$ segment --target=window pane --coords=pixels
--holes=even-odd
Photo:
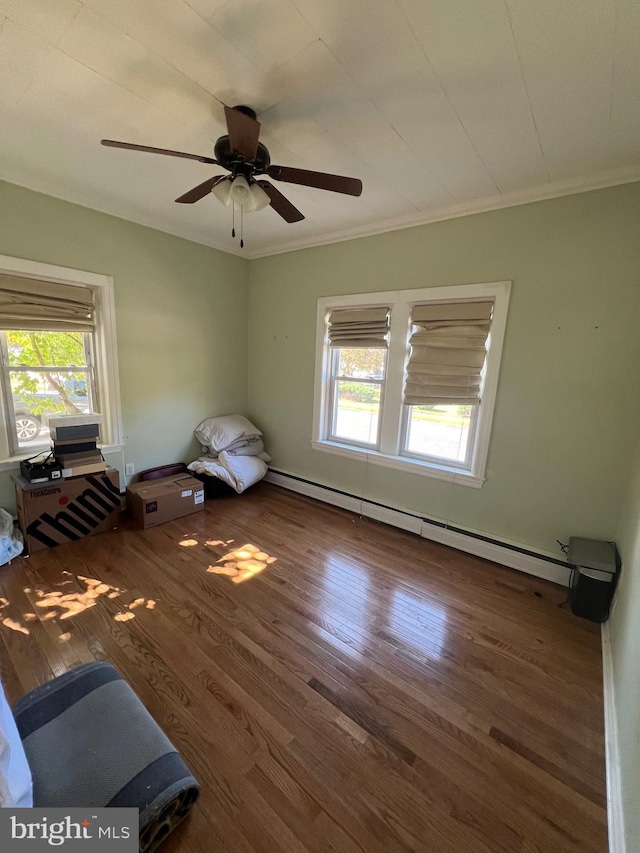
[[[334,407],[334,436],[361,443],[376,445],[378,438],[378,428],[381,393],[380,385],[371,383],[342,380],[336,380],[336,397]]]
[[[358,349],[349,349],[339,349],[339,362],[338,371],[339,375],[350,376],[364,379],[371,378],[381,379],[384,377],[387,350],[366,348]]]
[[[35,444],[47,443],[49,439],[49,431],[46,425],[46,415],[56,413],[85,413],[93,410],[93,403],[88,371],[84,370],[66,372],[44,371],[9,371],[15,419],[18,447],[27,449]]]
[[[472,410],[472,406],[437,405],[435,406],[411,406],[407,432],[406,449],[410,453],[441,458],[458,462],[464,462],[466,457]]]
[[[9,368],[8,373],[16,426],[17,449],[29,450],[48,443],[49,431],[46,425],[46,415],[56,413],[85,413],[94,410],[95,404],[90,371],[87,365],[87,334],[79,332],[37,331],[21,331],[7,330],[5,333]]]
[[[32,366],[36,367],[49,366],[63,367],[80,366],[86,366],[85,334],[80,332],[43,331],[39,332],[7,330],[6,334],[9,366]]]

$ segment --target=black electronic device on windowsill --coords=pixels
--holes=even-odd
[[[30,483],[44,483],[53,480],[58,480],[62,479],[62,469],[60,464],[56,461],[51,453],[43,453],[20,462],[20,471],[22,476]]]
[[[576,615],[601,624],[608,619],[613,598],[621,569],[621,561],[615,542],[574,537],[570,537],[567,558],[572,570],[570,599],[572,612]]]

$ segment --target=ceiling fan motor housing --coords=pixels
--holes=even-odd
[[[270,157],[268,149],[261,143],[258,143],[256,156],[253,160],[248,160],[236,152],[232,150],[229,140],[229,135],[219,137],[215,144],[214,151],[215,158],[219,164],[230,171],[234,174],[244,174],[247,178],[257,173],[261,174],[265,173],[270,164]]]

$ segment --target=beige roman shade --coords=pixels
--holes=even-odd
[[[67,285],[8,275],[0,275],[0,329],[6,329],[35,331],[46,330],[75,331],[87,332],[94,329],[94,315],[93,292],[89,287]]]
[[[493,302],[489,301],[467,302],[417,305],[412,308],[411,317],[412,326],[417,327],[410,340],[411,350],[407,371],[404,402],[408,405],[434,405],[441,404],[464,405],[477,405],[480,401],[480,380],[486,354],[486,344],[490,329]]]
[[[389,329],[389,307],[384,307],[370,308],[342,309],[332,310],[329,319],[329,342],[331,347],[358,348],[387,348],[387,337]]]

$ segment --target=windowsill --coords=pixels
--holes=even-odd
[[[316,450],[333,453],[349,458],[362,460],[365,456],[367,461],[381,466],[450,482],[478,489],[482,487],[486,478],[473,475],[468,471],[434,463],[400,456],[385,454],[375,450],[366,449],[327,440],[312,440],[312,447]]]
[[[34,455],[32,452],[28,452],[10,457],[0,460],[0,472],[19,470],[20,462]],[[99,448],[103,455],[118,452],[124,449],[124,445],[118,444],[112,445],[104,445]],[[38,448],[32,448],[37,451]]]

